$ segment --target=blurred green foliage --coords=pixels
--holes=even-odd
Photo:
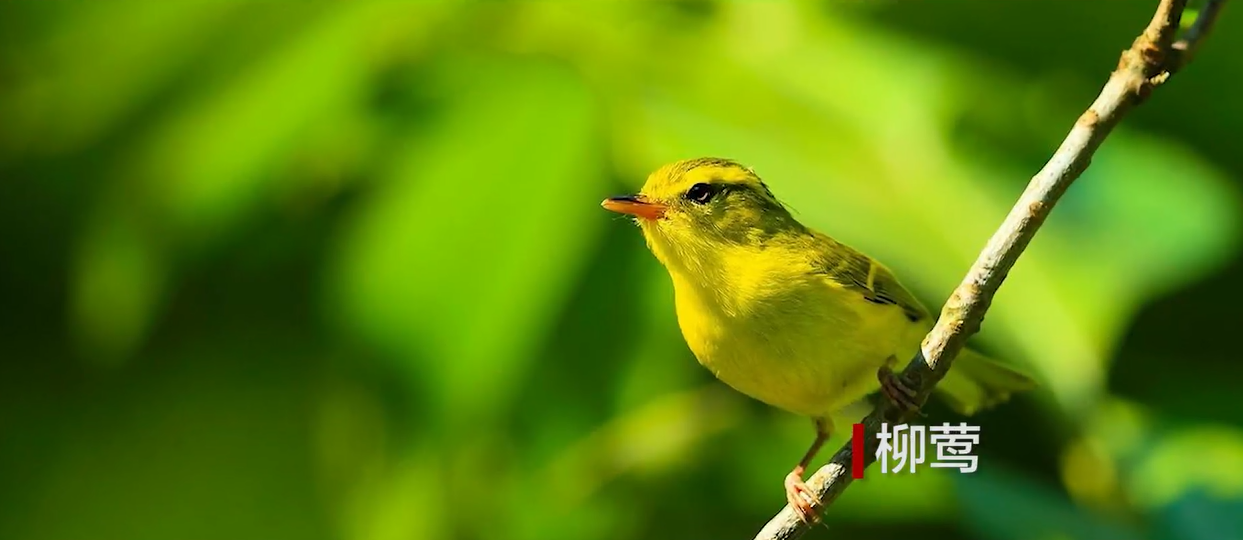
[[[712,380],[681,343],[669,283],[633,226],[597,208],[603,196],[637,189],[649,171],[670,160],[707,155],[733,157],[754,167],[803,220],[884,260],[930,305],[939,305],[1150,15],[1155,2],[991,1],[895,2],[488,2],[125,0],[102,3],[49,1],[0,3],[0,538],[50,539],[746,538],[783,504],[780,480],[811,439],[809,422],[749,401]],[[868,476],[832,507],[825,537],[1035,539],[1213,539],[1243,536],[1243,408],[1237,400],[1239,307],[1243,302],[1239,239],[1243,161],[1235,137],[1243,116],[1234,92],[1243,82],[1241,15],[1228,9],[1201,55],[1111,137],[1005,283],[977,343],[1033,367],[1044,389],[983,416],[982,462],[975,475]],[[936,405],[928,421],[954,418]]]

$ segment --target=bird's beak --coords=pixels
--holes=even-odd
[[[647,201],[642,195],[636,196],[621,196],[608,198],[602,202],[602,207],[613,212],[630,215],[649,220],[655,220],[661,218],[664,214],[666,209],[666,205]]]

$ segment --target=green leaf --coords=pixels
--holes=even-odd
[[[1135,540],[1143,537],[1140,533],[1121,524],[1108,521],[1075,506],[1047,486],[994,465],[988,469],[960,476],[958,482],[964,517],[969,528],[974,529],[978,537],[994,540],[1065,539],[1070,540]]]
[[[463,58],[444,68],[441,87],[452,91],[442,120],[404,148],[385,175],[385,182],[361,201],[343,237],[332,282],[345,325],[404,362],[450,424],[500,414],[549,327],[604,220],[597,218],[605,177],[597,165],[593,104],[579,81],[563,70],[538,63],[476,62]]]

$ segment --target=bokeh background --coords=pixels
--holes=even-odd
[[[676,327],[670,284],[632,224],[599,208],[604,196],[633,191],[663,162],[706,155],[735,158],[754,167],[803,220],[886,261],[929,306],[940,306],[1029,178],[1042,165],[1151,15],[1157,1],[480,2],[149,0],[43,1],[0,2],[0,538],[17,540],[196,539],[617,539],[750,538],[784,503],[780,481],[811,440],[809,421],[762,406],[728,390],[694,362]],[[816,538],[1214,539],[1243,538],[1243,404],[1240,400],[1243,262],[1240,257],[1243,10],[1229,6],[1196,62],[1126,120],[1056,211],[1000,292],[975,345],[1031,367],[1043,389],[977,418],[983,432],[978,473],[871,474],[840,498]],[[962,420],[934,404],[928,422]]]

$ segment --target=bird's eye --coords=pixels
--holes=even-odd
[[[712,186],[706,183],[696,183],[686,193],[685,197],[692,201],[700,204],[704,204],[710,201],[715,194],[715,191]]]

